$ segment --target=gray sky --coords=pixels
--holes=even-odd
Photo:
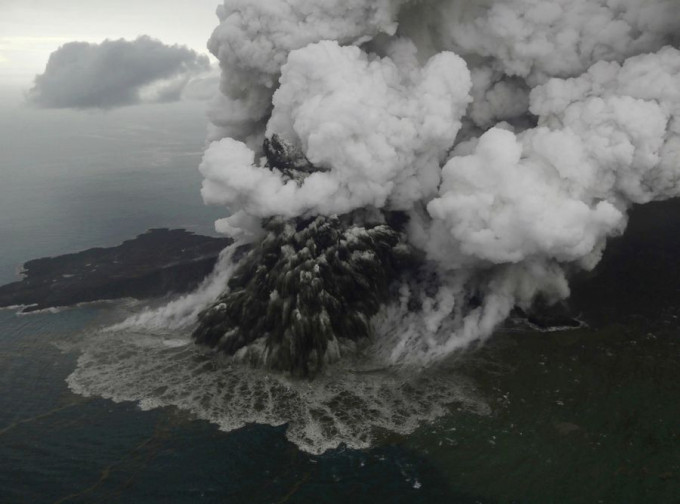
[[[0,0],[0,84],[11,87],[30,87],[34,76],[43,72],[49,55],[63,44],[72,41],[100,42],[105,39],[133,39],[141,35],[148,35],[168,44],[183,44],[203,54],[207,54],[206,42],[217,22],[215,10],[220,0]]]

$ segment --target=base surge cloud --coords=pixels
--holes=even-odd
[[[219,24],[208,44],[222,67],[221,92],[211,104],[209,142],[200,170],[205,178],[202,191],[205,202],[228,206],[231,216],[217,222],[217,230],[234,236],[259,237],[262,219],[328,217],[362,210],[406,213],[408,242],[437,274],[439,292],[425,292],[404,284],[400,299],[380,314],[386,320],[400,319],[403,335],[387,353],[392,360],[432,360],[489,335],[514,307],[527,309],[538,299],[550,303],[569,296],[568,273],[597,266],[608,238],[624,232],[630,205],[676,197],[680,191],[680,21],[675,0],[382,0],[377,2],[362,0],[225,0],[218,8]],[[275,139],[299,153],[317,169],[300,178],[269,167],[263,146]],[[413,296],[419,298],[417,317],[407,306]]]

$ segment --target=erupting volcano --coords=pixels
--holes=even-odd
[[[306,374],[340,355],[343,341],[354,341],[371,334],[371,317],[388,305],[401,307],[406,334],[391,354],[392,361],[433,360],[488,335],[516,307],[528,311],[537,299],[548,305],[569,297],[568,274],[597,266],[608,238],[624,232],[630,205],[678,196],[680,188],[680,58],[676,1],[533,0],[383,0],[379,1],[227,0],[217,9],[220,22],[208,44],[223,68],[219,95],[211,104],[209,141],[200,169],[204,177],[202,193],[206,203],[228,206],[231,216],[216,222],[217,230],[251,245],[218,299],[200,315],[195,340],[273,367]],[[410,274],[402,275],[405,256]]]

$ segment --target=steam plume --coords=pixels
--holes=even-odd
[[[568,297],[568,272],[596,267],[608,238],[624,231],[630,205],[678,196],[680,171],[680,67],[678,2],[674,0],[380,0],[225,0],[217,12],[221,22],[208,44],[222,66],[221,95],[212,103],[210,142],[200,168],[205,178],[202,194],[207,203],[227,205],[233,216],[217,222],[217,230],[233,235],[259,236],[261,218],[329,216],[370,208],[408,213],[408,241],[427,256],[439,279],[439,292],[426,294],[403,288],[400,317],[408,323],[390,358],[434,358],[491,333],[516,305],[527,309],[538,296],[550,302]],[[266,165],[260,145],[274,135],[300,151],[319,170],[301,179],[290,178]],[[406,309],[408,296],[418,296],[422,309],[417,317]]]

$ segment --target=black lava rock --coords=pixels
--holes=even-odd
[[[243,259],[221,297],[199,316],[199,324],[194,333],[195,340],[230,354],[259,340],[264,343],[259,361],[267,367],[309,377],[338,356],[341,339],[356,341],[369,336],[371,330],[369,321],[388,296],[390,284],[411,259],[411,251],[402,234],[386,224],[359,225],[352,223],[351,216],[287,220],[276,217],[263,222],[267,235]]]

